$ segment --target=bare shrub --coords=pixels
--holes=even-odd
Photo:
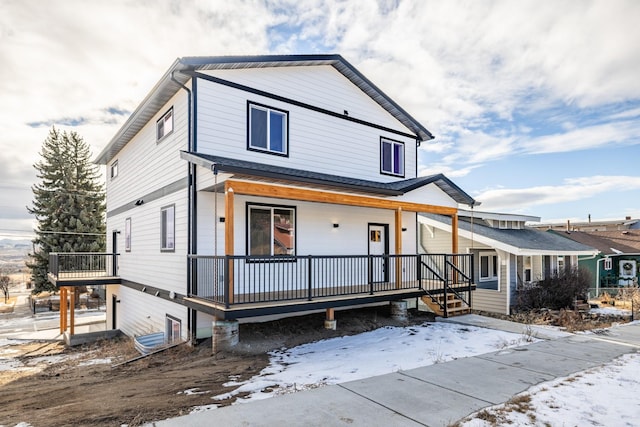
[[[591,281],[591,274],[587,269],[583,268],[570,267],[561,270],[546,278],[535,283],[519,292],[517,302],[518,308],[523,309],[549,308],[555,310],[573,307],[575,300],[586,300]]]

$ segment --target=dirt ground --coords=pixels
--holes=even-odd
[[[124,338],[101,342],[80,348],[66,349],[59,343],[30,343],[2,347],[5,354],[11,354],[26,366],[20,369],[0,371],[0,425],[12,426],[20,422],[27,422],[34,426],[117,426],[124,424],[132,426],[189,413],[194,406],[214,404],[212,397],[232,390],[223,385],[232,377],[239,381],[248,379],[257,374],[270,363],[267,351],[338,336],[351,335],[389,325],[396,326],[421,323],[434,319],[430,313],[411,311],[407,322],[399,322],[390,318],[388,306],[336,312],[338,328],[334,331],[323,329],[324,314],[309,315],[263,323],[240,325],[240,344],[231,352],[212,354],[210,340],[195,346],[182,345],[131,363],[113,366],[138,356],[130,339]],[[65,355],[65,361],[61,363],[50,363],[58,355]],[[184,393],[189,389],[205,390],[204,394]],[[90,364],[109,357],[110,363]],[[221,404],[231,404],[235,398]],[[41,362],[44,355],[49,363]]]

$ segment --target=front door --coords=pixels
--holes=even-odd
[[[384,256],[388,254],[388,224],[369,224],[368,229],[369,255],[373,255],[370,268],[371,280],[374,282],[388,282],[388,257]]]

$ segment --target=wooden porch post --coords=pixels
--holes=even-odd
[[[75,292],[76,292],[75,288],[71,287],[70,288],[70,308],[69,306],[70,314],[69,323],[70,331],[70,335],[73,336],[75,332]]]
[[[59,307],[60,329],[61,335],[66,329],[66,287],[60,287],[59,298]]]
[[[225,255],[229,256],[233,256],[235,251],[234,250],[234,190],[227,184],[225,194]],[[228,262],[229,263],[228,268],[229,275],[228,280],[228,301],[232,304],[234,297],[234,288],[233,281],[234,283],[233,259],[229,259]]]
[[[398,207],[395,212],[395,244],[396,266],[395,265],[396,275],[395,279],[396,283],[396,289],[401,289],[402,273],[402,257],[399,256],[402,254],[402,208]]]
[[[457,254],[459,250],[458,239],[458,217],[457,213],[456,213],[451,216],[452,220],[452,225],[451,223],[452,231],[452,252],[453,254]]]

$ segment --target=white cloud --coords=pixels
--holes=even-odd
[[[511,209],[516,205],[520,211],[536,206],[569,202],[585,199],[596,198],[604,193],[612,192],[635,191],[640,190],[640,176],[594,176],[590,177],[567,178],[561,185],[538,186],[527,188],[501,188],[489,189],[472,196],[482,203],[483,210],[496,211]]]

